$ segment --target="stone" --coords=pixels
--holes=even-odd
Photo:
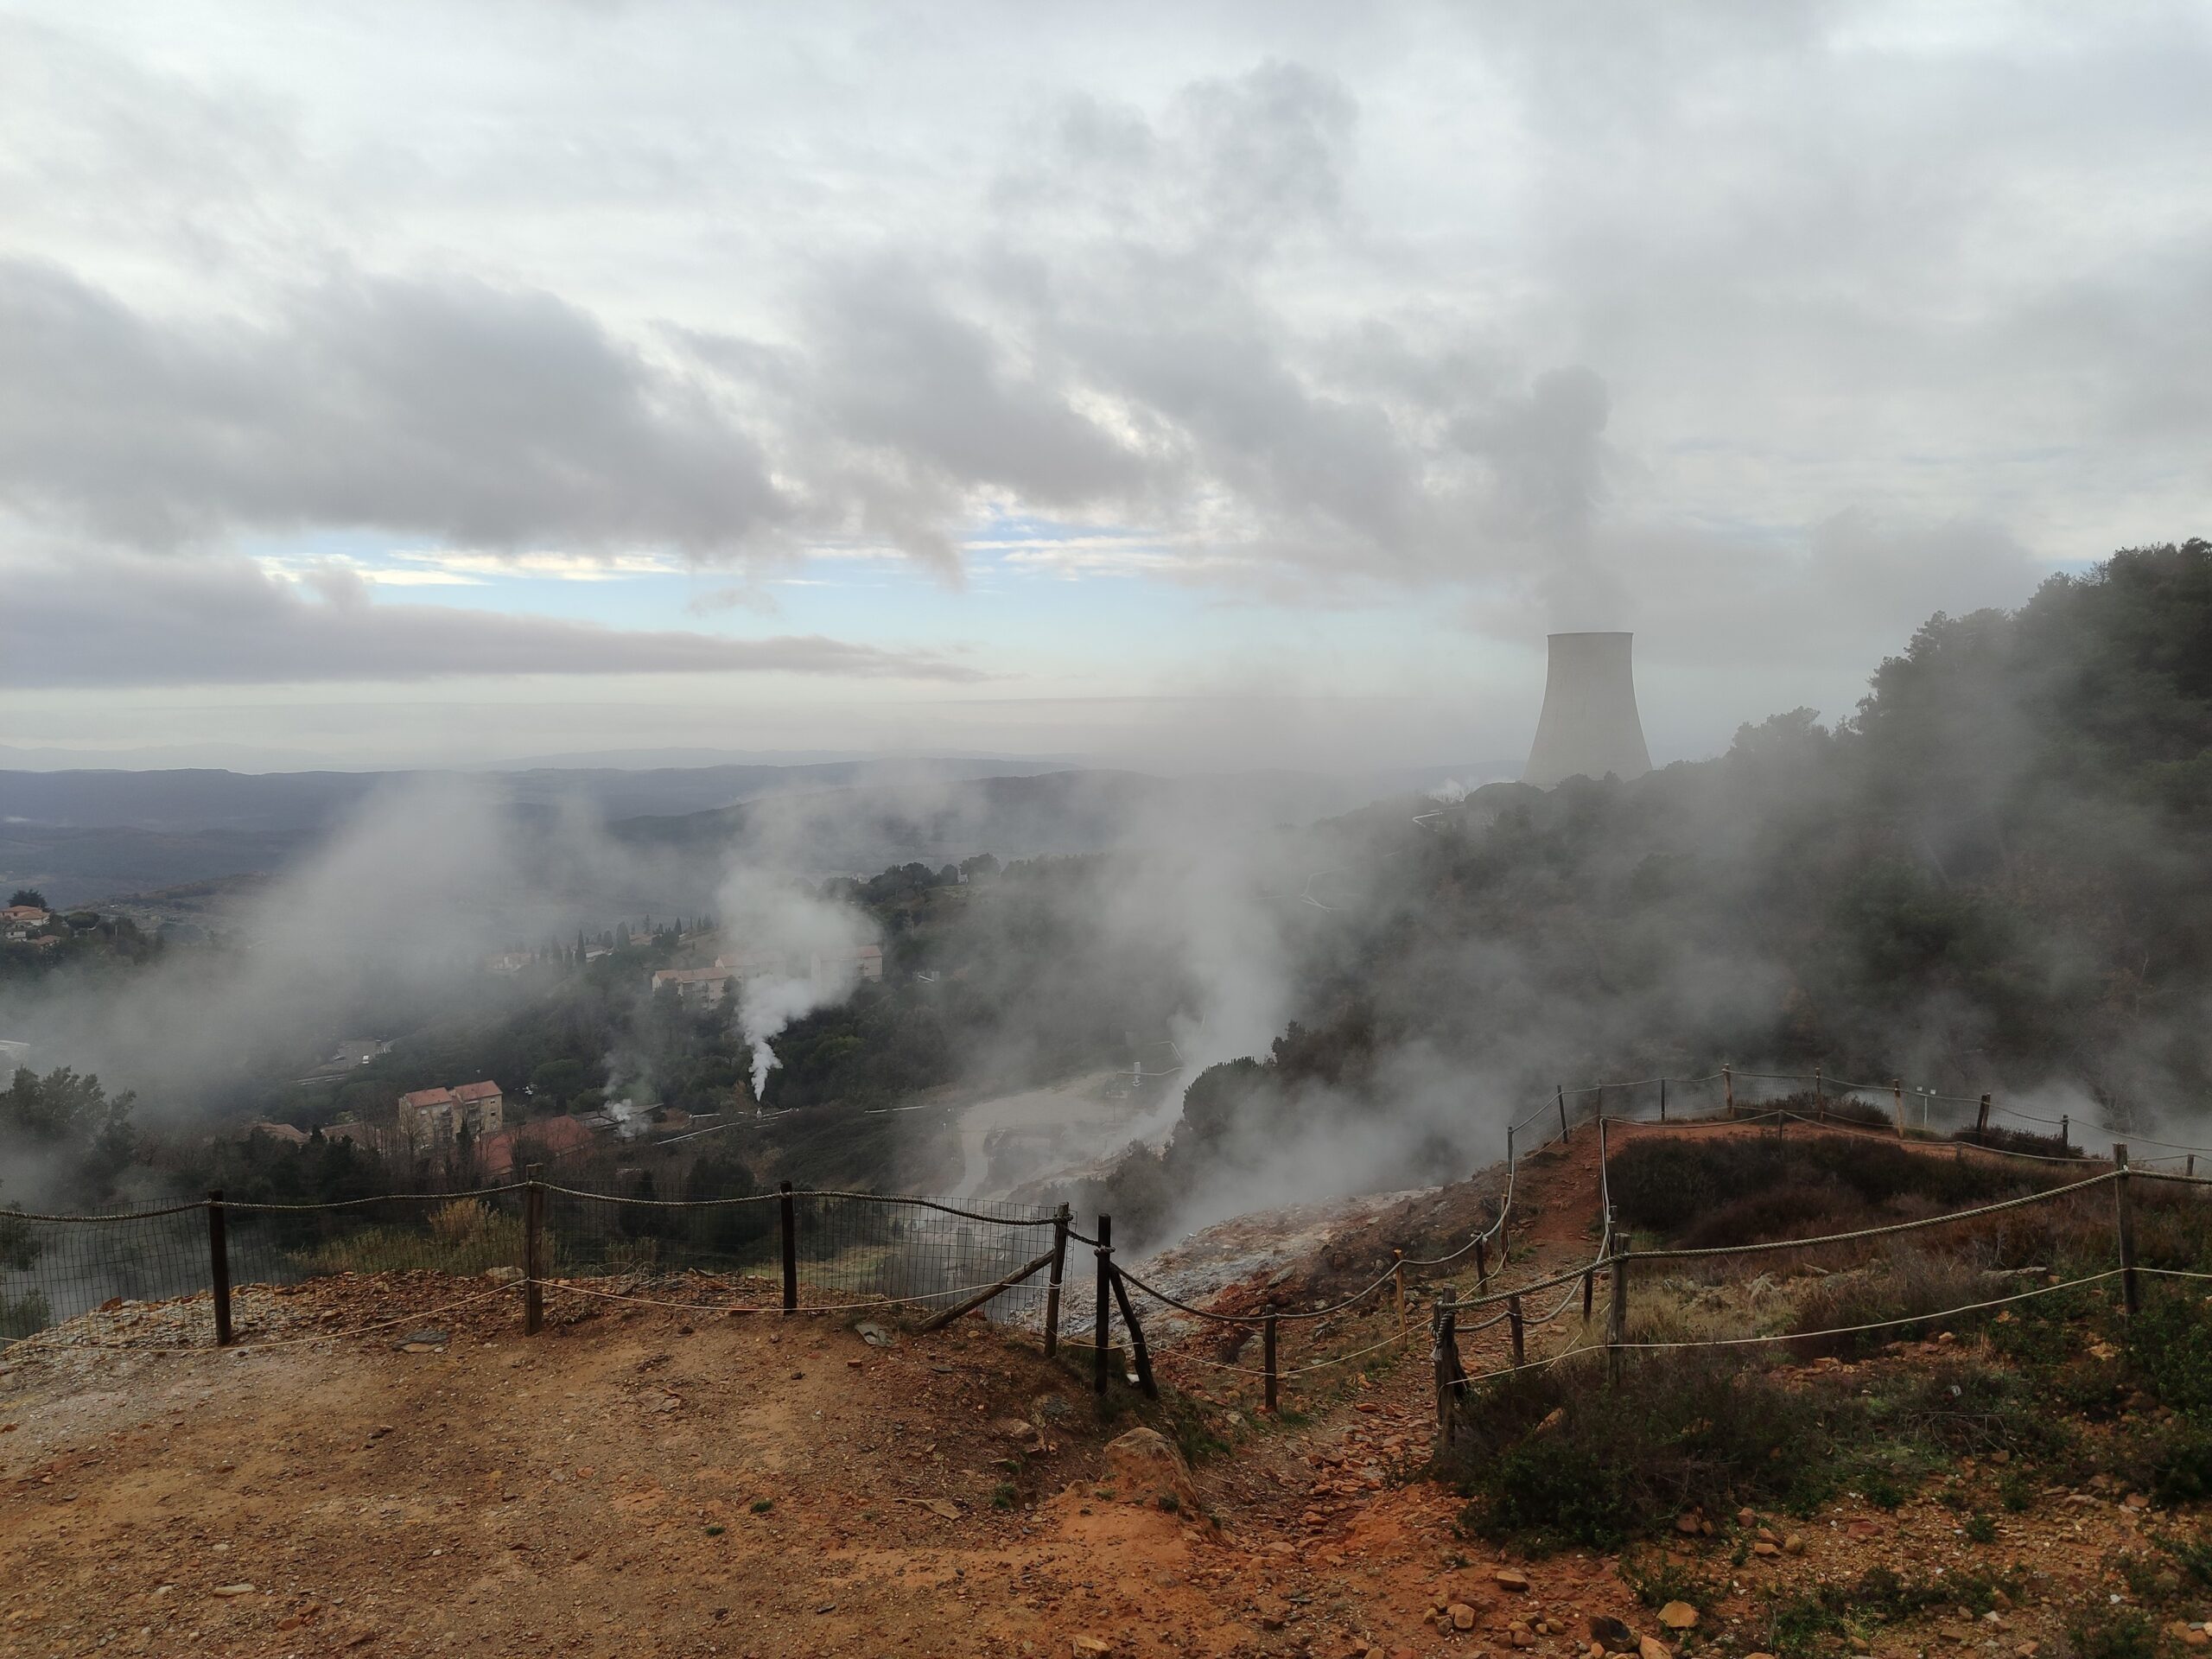
[[[872,1321],[861,1321],[852,1327],[864,1342],[872,1347],[887,1348],[893,1344],[893,1334],[885,1327]]]
[[[1633,1651],[1637,1646],[1637,1635],[1623,1620],[1607,1616],[1598,1615],[1588,1618],[1587,1627],[1593,1643],[1607,1651],[1623,1653]]]
[[[507,1265],[491,1268],[485,1271],[484,1277],[489,1281],[504,1286],[521,1282],[524,1277],[524,1270],[518,1266]]]
[[[1493,1573],[1493,1582],[1502,1588],[1516,1593],[1526,1592],[1530,1587],[1530,1582],[1525,1574],[1514,1568],[1500,1567]]]
[[[1111,1644],[1103,1639],[1089,1636],[1077,1636],[1071,1640],[1071,1649],[1072,1659],[1100,1659],[1112,1653]]]
[[[1791,1556],[1801,1556],[1805,1553],[1806,1542],[1802,1534],[1793,1532],[1787,1535],[1783,1540],[1782,1548],[1784,1553]]]
[[[1780,1546],[1768,1541],[1758,1541],[1752,1546],[1752,1554],[1756,1556],[1764,1559],[1777,1558],[1781,1554]]]
[[[1674,1659],[1673,1650],[1664,1643],[1651,1636],[1646,1635],[1639,1637],[1638,1650],[1639,1659]]]
[[[1173,1512],[1191,1521],[1204,1520],[1204,1506],[1179,1449],[1154,1430],[1137,1427],[1116,1439],[1104,1448],[1113,1485],[1139,1499],[1172,1497]]]
[[[254,1593],[255,1586],[248,1582],[214,1586],[211,1592],[215,1597],[224,1599],[232,1599]]]
[[[1538,1640],[1533,1632],[1523,1630],[1516,1630],[1510,1632],[1510,1644],[1516,1649],[1533,1649]]]
[[[1458,1602],[1451,1605],[1446,1611],[1453,1629],[1461,1631],[1470,1631],[1474,1628],[1477,1618],[1476,1610],[1466,1602]]]
[[[1694,1536],[1700,1533],[1700,1522],[1695,1515],[1687,1513],[1679,1516],[1675,1523],[1675,1530],[1683,1535]]]
[[[1700,1617],[1696,1608],[1685,1602],[1676,1600],[1668,1602],[1659,1610],[1658,1618],[1661,1624],[1669,1630],[1678,1632],[1689,1630],[1697,1625]]]

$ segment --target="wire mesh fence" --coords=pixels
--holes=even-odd
[[[1011,1203],[962,1203],[845,1192],[786,1192],[715,1200],[671,1201],[521,1183],[456,1193],[390,1195],[336,1204],[281,1205],[210,1200],[93,1216],[41,1216],[0,1211],[0,1342],[12,1342],[114,1302],[172,1303],[204,1296],[206,1338],[226,1332],[232,1291],[251,1286],[287,1286],[338,1274],[388,1275],[447,1300],[441,1281],[530,1282],[534,1290],[742,1309],[880,1306],[929,1312],[973,1301],[985,1318],[1002,1320],[1040,1313],[1048,1294],[1047,1274],[1021,1270],[1052,1251],[1056,1212]]]
[[[147,1302],[185,1296],[208,1287],[210,1272],[208,1236],[204,1204],[143,1208],[94,1217],[48,1217],[0,1211],[0,1341],[20,1338],[55,1322],[74,1318],[113,1299]]]

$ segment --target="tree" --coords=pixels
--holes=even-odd
[[[36,888],[23,887],[15,890],[9,901],[10,907],[25,906],[45,910],[50,908],[43,893]]]
[[[48,1155],[73,1177],[73,1199],[106,1197],[117,1176],[132,1161],[137,1142],[128,1121],[136,1096],[128,1091],[111,1098],[94,1075],[80,1075],[65,1066],[41,1077],[25,1067],[18,1070],[8,1088],[0,1090],[0,1153],[20,1147]]]

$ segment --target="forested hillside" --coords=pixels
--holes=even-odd
[[[1183,1129],[1165,1157],[1134,1156],[1101,1200],[1122,1213],[1159,1213],[1202,1184],[1281,1162],[1283,1145],[1380,1135],[1416,1176],[1422,1152],[1548,1090],[1551,1083],[1708,1071],[1723,1059],[1967,1089],[2075,1088],[2115,1121],[2171,1122],[2204,1111],[2212,1065],[2212,544],[2193,542],[2121,552],[2087,574],[2052,578],[2020,612],[1935,617],[1878,670],[1855,715],[1828,727],[1802,708],[1742,728],[1724,757],[1669,767],[1633,782],[1574,780],[1549,793],[1498,785],[1418,825],[1408,811],[1360,814],[1299,1000],[1298,1022],[1262,1062],[1217,1069],[1191,1088]]]

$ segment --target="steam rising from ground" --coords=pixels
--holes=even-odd
[[[747,862],[734,869],[719,891],[717,910],[727,961],[741,965],[745,975],[737,999],[738,1026],[751,1051],[751,1084],[754,1099],[761,1099],[775,1058],[770,1042],[796,1018],[845,1000],[859,979],[855,951],[870,938],[866,919],[854,906],[823,899],[788,874],[780,876],[759,865]]]

